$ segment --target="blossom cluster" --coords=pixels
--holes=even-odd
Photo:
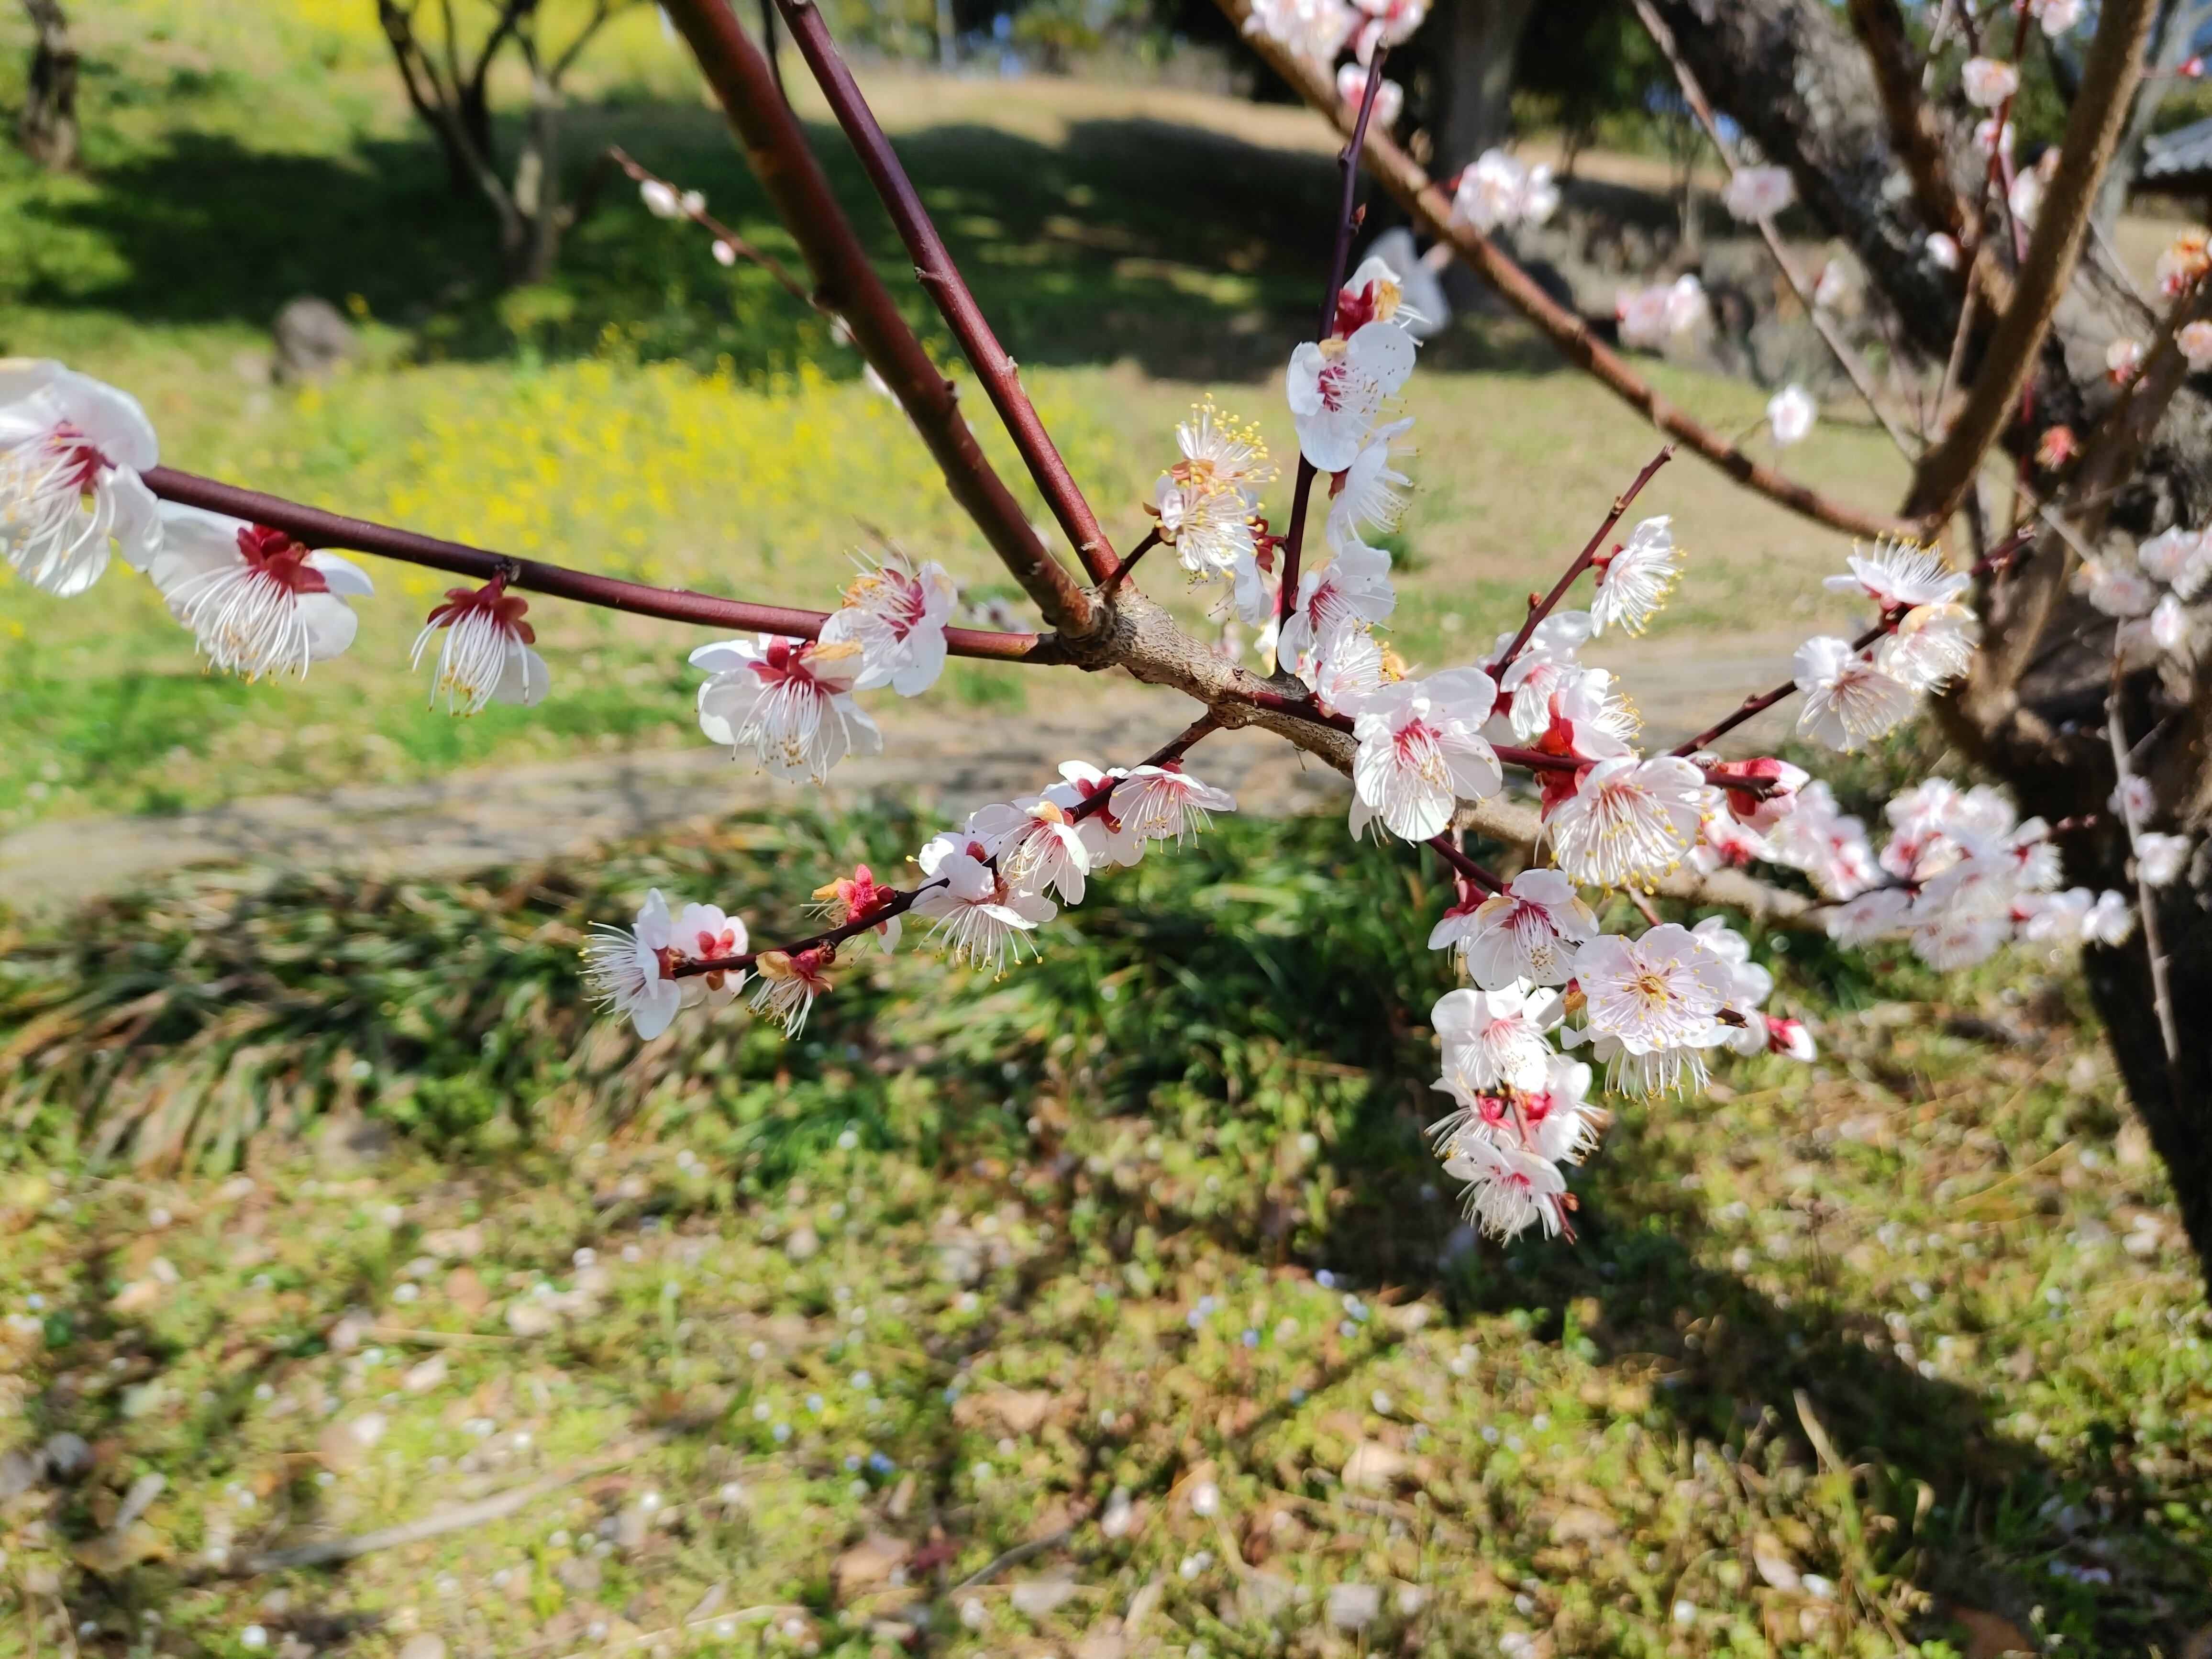
[[[2194,663],[2203,644],[2205,619],[2192,605],[2212,583],[2212,526],[2192,531],[2178,525],[2140,542],[2133,565],[2121,558],[2084,556],[2074,578],[2076,589],[2096,611],[2118,620],[2114,645],[2123,664],[2130,668],[2166,665],[2182,671]]]
[[[1377,50],[1397,46],[1411,37],[1426,17],[1428,0],[1255,0],[1244,24],[1245,33],[1270,39],[1310,69],[1325,75],[1348,46],[1357,61],[1345,65],[1334,76],[1340,97],[1357,112],[1367,95],[1367,70]],[[1403,111],[1403,89],[1395,82],[1384,79],[1376,91],[1376,106],[1370,119],[1387,131]]]

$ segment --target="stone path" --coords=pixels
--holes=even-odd
[[[121,816],[49,821],[0,840],[0,908],[46,912],[174,868],[237,864],[434,875],[559,857],[660,828],[812,800],[847,807],[886,794],[913,797],[952,822],[984,802],[1037,789],[1066,757],[1126,764],[1158,746],[1187,723],[1194,707],[1178,696],[1106,679],[1060,683],[1066,703],[1017,714],[957,715],[874,705],[886,734],[884,755],[842,763],[826,789],[802,792],[732,763],[725,752],[701,746],[457,774],[420,783],[258,799],[167,817]],[[1677,741],[1786,674],[1792,640],[1624,642],[1589,654],[1622,675],[1646,717],[1654,745]],[[1338,807],[1348,798],[1346,781],[1267,733],[1244,731],[1209,738],[1202,751],[1202,775],[1237,794],[1242,811],[1274,816]],[[1747,729],[1764,744],[1777,740],[1787,728],[1778,713]]]

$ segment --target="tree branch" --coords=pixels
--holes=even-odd
[[[799,247],[828,306],[845,320],[866,360],[883,376],[941,467],[951,493],[1048,621],[1073,639],[1086,639],[1102,624],[1101,609],[1038,538],[1021,507],[983,455],[957,407],[956,390],[933,364],[895,304],[837,203],[794,115],[777,93],[768,66],[724,0],[666,0],[665,13],[684,34],[778,213]]]
[[[1469,225],[1453,222],[1450,201],[1408,155],[1385,135],[1374,134],[1364,155],[1369,170],[1429,238],[1449,244],[1462,261],[1550,339],[1555,349],[1661,429],[1750,489],[1815,522],[1856,535],[1917,537],[1920,526],[1834,501],[1758,462],[1731,441],[1669,403],[1593,333],[1585,320],[1553,301],[1518,265]],[[1262,33],[1245,36],[1267,61],[1317,111],[1348,135],[1352,115],[1330,81]],[[1242,30],[1250,10],[1250,0],[1216,0],[1222,12]]]
[[[1662,447],[1636,477],[1626,490],[1614,499],[1606,517],[1576,559],[1571,562],[1547,595],[1531,602],[1527,617],[1504,653],[1486,670],[1494,680],[1510,668],[1542,621],[1554,610],[1577,578],[1593,564],[1601,546],[1650,480],[1673,458],[1674,449],[1670,444]]]
[[[811,639],[817,636],[828,613],[738,601],[685,590],[661,588],[523,559],[345,516],[159,465],[143,474],[146,485],[162,499],[280,529],[310,548],[345,548],[484,581],[502,575],[510,588],[665,620]],[[947,628],[947,649],[952,655],[1041,665],[1073,660],[1056,636]]]
[[[1110,576],[1117,562],[1115,552],[1020,383],[1018,367],[1001,347],[948,252],[884,133],[861,94],[812,0],[776,0],[787,28],[888,210],[914,262],[917,280],[932,298],[977,373],[1044,499],[1095,583]]]
[[[1944,139],[1933,110],[1923,94],[1920,72],[1897,0],[1847,0],[1850,18],[1873,70],[1893,148],[1911,182],[1916,205],[1932,228],[1961,240],[1966,234],[1966,213],[1949,173]]]
[[[1948,520],[1970,487],[1984,455],[2009,421],[2066,289],[2098,191],[2126,120],[2130,94],[2140,74],[2142,48],[2155,8],[2154,0],[2107,0],[2088,53],[2081,89],[2067,125],[2058,170],[2039,211],[2026,260],[2014,283],[2012,303],[1998,322],[1961,412],[1944,439],[1923,458],[1906,504],[1907,514],[1938,524]]]

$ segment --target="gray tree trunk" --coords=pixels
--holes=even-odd
[[[19,133],[22,149],[37,165],[52,171],[64,171],[74,166],[78,154],[79,133],[76,106],[79,59],[60,0],[24,0],[24,8],[36,32]]]
[[[1515,58],[1535,0],[1439,0],[1427,26],[1436,82],[1436,108],[1431,133],[1434,149],[1430,166],[1434,177],[1448,179],[1509,135]]]

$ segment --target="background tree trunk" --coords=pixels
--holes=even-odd
[[[22,0],[37,34],[28,71],[26,100],[18,131],[22,149],[39,166],[52,171],[65,171],[76,164],[79,144],[76,103],[79,59],[60,0]]]
[[[1898,167],[1869,64],[1826,0],[1741,0],[1716,8],[1694,0],[1653,0],[1709,95],[1796,178],[1801,201],[1854,250],[1917,349],[1940,363],[1957,330],[1964,284],[1925,258],[1926,225],[1910,192],[1884,187]],[[2166,1165],[2198,1260],[2212,1276],[2212,688],[2205,664],[2172,684],[2147,672],[2130,677],[2121,702],[2156,804],[2148,827],[2190,834],[2197,842],[2191,869],[2159,896],[2157,908],[2179,1030],[2180,1054],[2170,1064],[2153,1005],[2149,961],[2141,928],[2119,946],[2085,951],[2087,981],[2136,1110]],[[2062,839],[2069,884],[2134,895],[2126,839],[2107,804],[2117,775],[2104,731],[2114,627],[2057,579],[2062,544],[2049,537],[2027,568],[2057,602],[2039,626],[2034,580],[1985,586],[1980,603],[1990,646],[1984,662],[2011,655],[2027,666],[2014,678],[1977,676],[1941,706],[1947,732],[1965,756],[2010,786],[2022,811],[2052,821],[2095,813],[2098,825]],[[2082,525],[2131,562],[2135,541],[2179,523],[2202,526],[2212,515],[2212,403],[2186,385],[2162,416],[2137,470]],[[2106,343],[2142,326],[2087,281],[2075,283],[2033,374],[2037,429],[2062,422],[2087,433],[2118,396],[2101,371]],[[1956,131],[1947,132],[1953,174],[1971,202],[1978,168]],[[2016,452],[2033,447],[2037,431],[2012,430],[2002,441]],[[1966,356],[1971,378],[1982,341]]]
[[[1428,25],[1436,90],[1431,170],[1436,178],[1448,179],[1509,136],[1516,56],[1535,0],[1440,0]]]

